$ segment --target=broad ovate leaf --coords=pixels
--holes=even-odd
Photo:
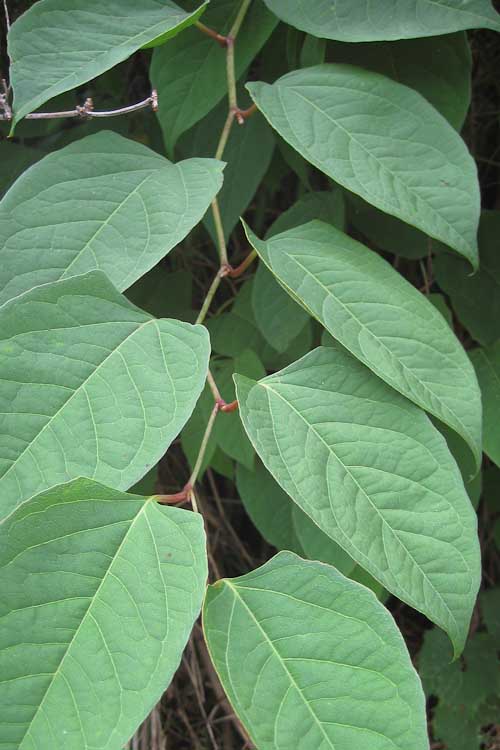
[[[150,73],[152,83],[158,91],[159,100],[158,119],[163,132],[167,151],[171,154],[179,137],[211,111],[227,93],[226,50],[212,39],[193,27],[168,43],[154,50]],[[262,0],[252,0],[248,12],[238,33],[237,44],[238,52],[235,56],[235,75],[238,80],[270,35],[277,24],[277,18],[267,9]],[[233,0],[211,0],[203,19],[203,23],[223,35],[228,34],[239,12],[240,3]],[[185,4],[194,9],[198,0],[189,0]]]
[[[101,271],[39,287],[9,302],[0,309],[0,519],[25,499],[56,484],[81,476],[88,476],[120,489],[127,489],[142,477],[159,459],[182,428],[193,410],[206,378],[209,354],[208,334],[203,327],[166,319],[156,320],[132,305],[114,289]]]
[[[474,28],[487,28],[500,31],[500,19],[489,0],[400,0],[396,3],[386,0],[373,3],[368,0],[310,0],[306,3],[283,0],[265,0],[266,4],[281,20],[303,31],[319,37],[349,42],[388,40],[433,36]]]
[[[389,613],[366,588],[348,579],[328,565],[304,560],[290,552],[282,552],[258,569],[238,578],[220,580],[209,586],[203,609],[203,627],[210,655],[228,697],[258,750],[336,750],[356,748],[367,750],[424,750],[428,748],[423,691],[401,635]]]
[[[183,650],[201,606],[207,574],[205,539],[201,517],[185,510],[161,506],[155,500],[122,493],[89,480],[81,479],[54,488],[22,504],[0,526],[0,673],[0,733],[6,750],[81,750],[85,748],[116,750],[124,745],[166,689],[180,661]]]
[[[121,292],[151,268],[184,238],[203,216],[222,184],[222,163],[211,159],[193,158],[174,164],[142,145],[111,132],[104,131],[87,137],[49,155],[19,178],[0,203],[0,304],[36,285],[74,276],[96,269],[102,269]]]
[[[258,107],[281,136],[308,161],[339,183],[378,208],[403,220],[448,245],[477,266],[477,246],[476,237],[480,204],[476,167],[461,138],[439,113],[417,92],[380,74],[350,65],[327,64],[288,73],[273,84],[259,82],[248,84],[247,88]]]
[[[174,35],[197,20],[207,4],[201,4],[193,13],[187,13],[169,0],[106,0],[40,0],[14,22],[8,35],[8,50],[11,61],[10,75],[14,94],[14,113],[13,126],[26,115],[57,95],[74,88],[98,76],[127,58],[143,46],[162,35],[166,38]]]
[[[471,351],[470,356],[475,368],[481,389],[484,406],[483,420],[484,442],[484,451],[495,464],[500,467],[500,339],[489,347],[477,348]]]
[[[429,301],[380,256],[333,227],[322,222],[311,222],[262,242],[248,231],[249,240],[285,289],[317,319],[330,334],[392,387],[452,428],[467,442],[479,467],[481,459],[481,396],[474,371],[462,346],[442,316]]]
[[[476,516],[468,498],[458,468],[447,447],[445,440],[422,411],[392,389],[341,348],[318,348],[284,370],[256,382],[241,376],[235,378],[242,422],[261,460],[286,492],[313,521],[388,590],[429,617],[449,634],[457,655],[463,648],[480,580],[480,559]]]

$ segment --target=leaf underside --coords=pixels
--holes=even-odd
[[[449,634],[457,655],[463,648],[480,580],[480,554],[476,531],[477,519],[464,488],[460,473],[443,438],[422,411],[381,381],[342,349],[318,348],[284,370],[257,382],[235,375],[241,417],[246,431],[263,463],[286,492],[315,523],[388,590],[429,617]]]
[[[282,552],[260,568],[239,578],[222,580],[209,587],[203,610],[203,623],[210,654],[229,699],[259,750],[336,750],[359,747],[369,750],[424,750],[428,748],[423,693],[401,636],[388,612],[366,588],[345,578],[330,566],[304,560],[289,552]]]
[[[348,65],[326,64],[289,73],[271,84],[257,82],[248,84],[247,88],[258,107],[281,136],[307,160],[337,182],[378,208],[403,220],[450,246],[477,267],[477,233],[480,205],[476,166],[462,139],[435,109],[417,92],[380,74]]]
[[[290,295],[310,312],[332,336],[392,387],[455,430],[469,446],[479,467],[481,460],[481,397],[474,371],[460,343],[443,318],[433,305],[380,256],[333,227],[321,222],[312,222],[261,242],[248,230],[247,236],[266,264]]]
[[[101,269],[120,291],[127,289],[175,247],[202,218],[222,184],[222,163],[212,159],[194,158],[174,164],[142,145],[111,132],[101,131],[51,154],[21,176],[0,203],[0,304],[38,285]]]
[[[158,700],[173,676],[202,603],[207,573],[204,530],[201,516],[184,510],[161,506],[152,500],[119,492],[82,478],[50,490],[21,505],[0,527],[0,675],[0,731],[4,750],[83,750],[115,750],[122,747]]]
[[[36,493],[79,476],[88,476],[121,489],[127,489],[142,477],[159,459],[187,421],[205,382],[209,355],[209,343],[206,328],[172,320],[156,320],[136,308],[114,289],[101,271],[39,287],[9,302],[0,309],[0,412],[0,519],[18,504]]]

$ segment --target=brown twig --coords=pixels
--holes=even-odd
[[[234,267],[228,264],[222,271],[222,276],[227,276],[231,278],[237,278],[242,275],[251,264],[257,256],[256,250],[252,250],[246,257],[238,266]]]
[[[234,115],[239,125],[243,125],[246,118],[247,119],[257,111],[257,105],[254,103],[246,109],[241,110],[238,106],[234,110]]]
[[[115,117],[131,113],[149,107],[156,112],[158,108],[158,97],[157,92],[154,88],[151,95],[142,101],[120,108],[112,110],[95,110],[92,98],[87,98],[82,106],[77,106],[72,110],[61,111],[57,112],[36,112],[27,114],[24,119],[51,119],[82,118],[80,119]],[[0,94],[0,106],[4,109],[4,113],[0,115],[0,120],[12,121],[12,112],[8,103],[6,94]]]
[[[194,24],[197,29],[214,40],[222,47],[226,47],[227,41],[226,36],[220,34],[214,30],[199,21]]]
[[[8,7],[7,2],[7,0],[3,0],[3,5],[5,18],[7,33],[10,31],[10,20]]]

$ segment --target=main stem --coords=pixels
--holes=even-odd
[[[234,50],[234,43],[250,5],[251,0],[243,0],[227,38],[198,23],[198,28],[213,39],[226,46],[226,64],[228,95],[228,113],[217,146],[215,157],[221,159],[225,149],[235,117],[239,111],[237,104]],[[193,488],[201,469],[208,444],[218,412],[223,411],[227,412],[234,411],[237,407],[237,401],[228,404],[223,400],[212,375],[209,370],[207,381],[214,397],[214,405],[207,424],[191,476],[183,490],[173,495],[164,495],[158,496],[158,502],[168,504],[184,502],[188,499],[193,499]],[[199,325],[204,321],[214,297],[223,277],[227,275],[233,275],[235,270],[229,264],[222,220],[216,197],[211,204],[215,228],[220,267],[210,286],[196,321]]]

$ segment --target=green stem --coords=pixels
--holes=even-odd
[[[215,158],[219,160],[222,158],[227,141],[230,133],[234,118],[235,113],[232,109],[228,113],[217,147],[215,155]]]
[[[188,482],[188,487],[192,489],[197,479],[202,465],[206,450],[219,408],[219,404],[215,403],[213,408],[205,430],[196,461],[194,468]]]
[[[222,278],[220,270],[214,278],[205,298],[203,305],[198,316],[196,320],[196,324],[200,324],[204,321],[209,309],[214,296],[221,282]]]
[[[252,0],[243,0],[235,20],[231,28],[228,36],[229,36],[234,40],[237,36],[240,30],[242,23],[251,4]]]

